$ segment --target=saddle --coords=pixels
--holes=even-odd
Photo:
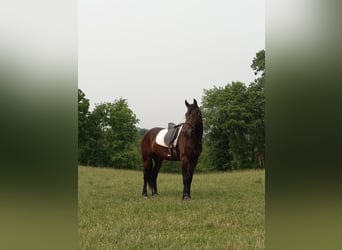
[[[168,130],[164,138],[164,143],[169,146],[171,145],[176,138],[178,134],[179,129],[182,124],[179,124],[177,125],[173,123],[168,123]]]
[[[164,138],[164,143],[168,146],[169,152],[169,156],[173,155],[173,156],[177,157],[177,153],[173,144],[174,140],[176,139],[180,128],[181,128],[182,124],[179,124],[177,125],[173,123],[168,123],[168,130]]]

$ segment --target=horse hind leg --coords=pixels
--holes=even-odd
[[[154,160],[154,166],[152,176],[152,188],[151,186],[152,192],[152,196],[156,196],[158,195],[157,186],[157,180],[158,174],[162,164],[162,159],[158,157],[155,157]]]
[[[152,172],[152,159],[150,158],[148,159],[144,159],[143,164],[144,169],[143,172],[143,180],[144,180],[143,184],[143,188],[142,195],[145,197],[147,197],[147,184],[152,190],[152,181],[151,183],[153,173]]]

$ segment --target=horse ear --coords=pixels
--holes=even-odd
[[[185,102],[186,107],[189,107],[190,105],[187,101],[186,99]]]
[[[198,100],[194,99],[194,102],[193,102],[195,106],[197,106],[198,108],[197,101]]]

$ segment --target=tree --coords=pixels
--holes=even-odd
[[[204,95],[202,99],[202,109],[203,117],[205,117],[204,122],[205,139],[208,146],[209,155],[210,169],[224,170],[228,169],[226,163],[230,161],[229,146],[227,142],[229,135],[228,131],[223,128],[222,123],[226,118],[226,112],[222,108],[224,101],[224,97],[222,96],[223,88],[214,87],[214,88],[208,90],[204,90]]]
[[[138,129],[136,128],[137,118],[124,99],[115,100],[113,103],[104,103],[97,105],[92,112],[89,112],[89,102],[82,90],[78,89],[78,159],[80,164],[96,166],[105,166],[121,168],[137,168],[140,164],[140,156],[138,146]]]
[[[88,128],[89,108],[89,99],[86,98],[84,93],[82,90],[78,89],[78,160],[80,164],[86,164],[86,158],[88,134]]]
[[[260,51],[255,54],[257,55],[253,58],[252,62],[251,67],[255,72],[253,73],[256,75],[260,72],[262,73],[261,77],[265,77],[265,50],[260,50]]]
[[[257,74],[261,72],[261,76],[255,79],[253,83],[250,84],[249,89],[249,98],[250,108],[252,111],[253,119],[251,135],[251,139],[253,140],[253,146],[254,158],[257,163],[260,167],[264,167],[265,151],[265,96],[265,49],[258,52],[254,58],[251,67],[255,71],[255,75],[259,75]]]
[[[246,101],[247,97],[247,88],[242,82],[233,82],[222,88],[216,88],[206,91],[205,92],[202,103],[203,105],[203,111],[205,119],[204,123],[208,141],[210,162],[213,164],[212,168],[220,170],[231,170],[245,166],[249,159],[248,140],[249,139],[248,134],[250,115]]]
[[[265,104],[265,95],[264,91],[265,79],[265,52],[262,50],[257,53],[251,66],[255,71],[256,75],[261,72],[261,77],[256,78],[254,82],[247,87],[244,83],[238,82],[233,82],[223,87],[204,90],[204,95],[202,101],[202,107],[204,119],[205,140],[208,147],[208,155],[211,168],[219,170],[229,170],[250,167],[255,167],[257,162],[261,159],[264,159],[265,145],[265,124],[264,120]]]
[[[90,148],[92,149],[90,153],[90,164],[97,166],[107,166],[119,168],[136,168],[140,161],[137,154],[133,149],[138,139],[138,131],[135,125],[139,121],[124,99],[114,101],[114,103],[104,103],[97,105],[89,118],[91,131],[91,137]]]

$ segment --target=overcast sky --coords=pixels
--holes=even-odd
[[[143,128],[164,127],[170,122],[178,123],[183,122],[186,109],[184,102],[186,98],[190,103],[195,97],[200,104],[203,94],[203,89],[209,89],[215,86],[224,86],[233,81],[239,81],[249,84],[255,77],[250,66],[253,58],[258,50],[265,49],[265,1],[247,0],[232,1],[228,0],[189,0],[185,1],[175,0],[171,1],[149,0],[119,0],[115,1],[95,0],[80,0],[79,5],[79,88],[84,91],[91,104],[91,109],[96,104],[103,102],[112,102],[116,99],[122,98],[127,99],[128,104],[140,121],[138,126]]]

